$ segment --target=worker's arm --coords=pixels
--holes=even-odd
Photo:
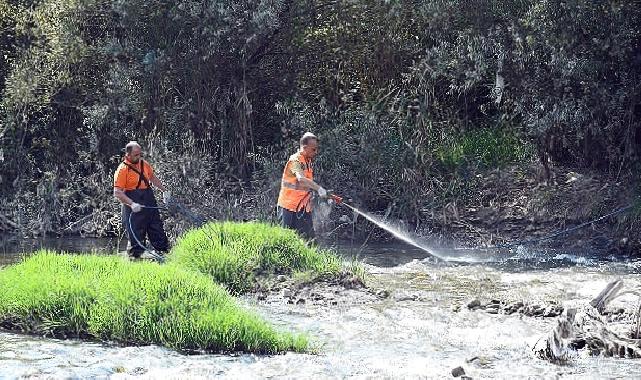
[[[114,187],[114,191],[113,193],[114,197],[118,199],[122,204],[129,206],[133,203],[134,203],[133,200],[128,197],[122,189]]]
[[[128,206],[134,202],[129,198],[125,192],[120,189],[116,187],[114,187],[114,197],[120,201],[120,203],[121,203]]]
[[[156,177],[154,173],[152,173],[150,177],[150,181],[155,187],[164,192],[166,191],[166,189],[163,185],[161,181]]]
[[[304,175],[297,173],[296,176],[298,183],[306,188],[316,191],[317,191],[322,187],[319,185],[314,181],[305,177]]]
[[[131,208],[133,212],[138,213],[137,212],[141,211],[142,207],[141,205],[135,202],[125,194],[125,193],[122,189],[114,187],[114,197],[115,197],[123,204],[130,207]]]
[[[155,175],[156,174],[152,173],[150,179],[151,183],[157,188],[163,192],[163,202],[168,205],[171,201],[171,194],[170,192]]]
[[[326,190],[314,181],[305,177],[304,171],[300,162],[294,161],[291,167],[291,171],[296,177],[298,184],[304,188],[313,190],[317,192],[322,197],[328,196]]]

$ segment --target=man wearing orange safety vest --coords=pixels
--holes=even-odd
[[[316,191],[321,197],[327,197],[327,191],[313,180],[313,161],[318,151],[318,138],[313,134],[307,131],[300,140],[300,149],[290,157],[284,168],[278,200],[278,214],[282,227],[296,230],[303,236],[310,239],[314,237],[314,232],[312,218],[312,191]]]
[[[114,195],[122,204],[122,222],[129,239],[127,250],[130,257],[139,258],[145,250],[144,244],[147,237],[156,251],[166,253],[169,249],[169,243],[161,221],[158,207],[151,185],[163,191],[163,203],[168,203],[170,199],[170,194],[155,175],[152,166],[143,160],[141,146],[135,141],[131,141],[126,145],[124,158],[114,173]]]

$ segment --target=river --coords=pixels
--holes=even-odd
[[[0,377],[77,378],[298,378],[312,379],[345,378],[452,378],[452,368],[461,366],[471,378],[625,378],[641,376],[640,360],[575,356],[567,365],[555,365],[535,357],[531,347],[554,327],[556,318],[529,317],[518,313],[507,315],[468,310],[466,304],[472,299],[496,299],[521,300],[532,303],[554,301],[564,306],[580,306],[588,302],[611,280],[622,277],[629,286],[641,286],[641,261],[571,252],[520,250],[506,254],[470,252],[480,258],[478,263],[446,262],[431,258],[424,252],[407,246],[379,245],[360,250],[357,257],[366,264],[369,287],[388,290],[390,297],[359,299],[360,291],[346,290],[346,301],[336,305],[308,303],[299,305],[291,304],[277,298],[260,301],[248,296],[240,300],[282,329],[306,332],[313,337],[318,350],[317,354],[288,354],[268,356],[244,355],[187,355],[160,347],[120,347],[115,344],[48,339],[0,331]],[[116,243],[109,241],[93,245],[96,252],[108,252]],[[2,257],[4,265],[18,258],[6,253]],[[470,254],[460,251],[456,255],[465,259]],[[338,252],[354,252],[343,246]],[[75,250],[63,245],[61,249]]]

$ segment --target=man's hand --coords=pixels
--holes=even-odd
[[[135,202],[132,202],[132,204],[130,206],[133,212],[136,213],[140,212],[142,210],[142,206],[139,204]]]
[[[319,187],[317,191],[320,197],[325,198],[327,197],[327,192],[323,187]]]
[[[167,205],[171,200],[171,192],[166,190],[166,191],[163,192],[163,203]]]

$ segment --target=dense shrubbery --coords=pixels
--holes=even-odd
[[[536,158],[545,165],[551,160],[618,173],[634,172],[641,144],[639,92],[641,88],[641,9],[634,2],[552,1],[545,0],[349,1],[324,2],[227,0],[222,2],[90,0],[0,1],[0,147],[2,212],[14,223],[44,232],[56,230],[95,210],[94,226],[115,225],[109,193],[110,179],[124,141],[139,138],[156,153],[154,160],[174,182],[191,171],[201,176],[182,178],[183,187],[217,194],[219,201],[230,202],[230,194],[250,194],[260,215],[269,215],[268,198],[275,200],[280,166],[302,131],[310,129],[321,135],[325,151],[319,171],[328,187],[346,189],[374,209],[399,201],[399,213],[416,219],[427,206],[421,200],[448,197],[442,183],[463,181],[479,165],[494,166]]]

